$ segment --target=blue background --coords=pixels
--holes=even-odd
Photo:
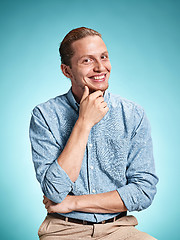
[[[38,239],[37,234],[38,228],[45,216],[46,212],[42,203],[42,195],[39,184],[36,179],[31,157],[30,143],[28,136],[28,131],[31,112],[34,106],[51,98],[66,92],[70,86],[70,81],[63,76],[60,70],[60,62],[58,52],[59,44],[67,32],[74,28],[82,26],[93,28],[101,33],[109,51],[112,65],[112,73],[110,79],[110,91],[136,102],[144,107],[151,123],[154,146],[154,151],[157,173],[160,179],[158,186],[158,192],[152,205],[146,210],[134,214],[139,220],[138,228],[162,240],[179,239],[180,234],[179,219],[180,212],[179,207],[180,199],[179,176],[180,167],[179,154],[180,146],[179,142],[180,118],[179,108],[180,98],[179,90],[180,86],[179,80],[180,70],[180,33],[179,29],[180,17],[180,1],[141,0],[97,1],[93,0],[89,1],[80,0],[74,1],[47,0],[31,1],[1,1],[0,18],[1,22],[0,55],[0,86],[1,92],[0,96],[1,110],[0,124],[1,128],[1,167],[0,186],[1,190],[0,205],[1,209],[0,236],[1,240],[27,240]]]

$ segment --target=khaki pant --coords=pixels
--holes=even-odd
[[[135,227],[138,223],[136,218],[133,216],[126,216],[119,219],[114,222],[105,224],[83,225],[64,221],[58,218],[53,217],[48,215],[43,222],[40,227],[38,233],[40,240],[90,240],[88,239],[95,240],[156,240],[146,233],[138,231]]]

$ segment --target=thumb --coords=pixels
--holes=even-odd
[[[85,86],[83,95],[80,102],[83,102],[89,95],[89,88],[86,86]]]

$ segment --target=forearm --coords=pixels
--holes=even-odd
[[[44,203],[46,208],[49,213],[55,213],[53,212],[62,213],[68,213],[74,211],[84,212],[95,213],[115,213],[127,211],[127,209],[117,191],[113,191],[104,193],[97,194],[85,195],[77,196],[73,196],[69,195],[60,203],[55,204],[45,196],[44,197],[43,203]]]
[[[78,119],[75,125],[66,145],[60,156],[58,157],[57,161],[58,163],[61,167],[67,174],[73,183],[74,182],[75,182],[79,175],[83,158],[87,143],[90,130],[90,127],[86,126],[84,122],[80,119]]]
[[[74,208],[73,211],[91,212],[96,213],[113,213],[126,211],[127,209],[119,195],[117,191],[111,191],[109,192],[97,194],[84,195],[78,196],[73,196],[72,200],[74,204],[73,203]]]

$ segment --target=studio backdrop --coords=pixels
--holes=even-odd
[[[71,29],[83,26],[95,29],[101,33],[108,49],[112,66],[109,89],[113,93],[138,103],[144,108],[151,124],[156,171],[159,178],[158,191],[153,203],[148,209],[140,212],[130,213],[135,215],[139,222],[138,228],[161,240],[179,240],[179,207],[180,199],[179,176],[180,164],[179,155],[180,143],[179,139],[180,121],[179,105],[180,101],[180,83],[179,79],[180,73],[180,49],[179,45],[180,39],[180,1],[172,0],[157,1],[139,0],[99,1],[95,0],[87,1],[80,0],[74,1],[49,0],[27,1],[3,0],[1,4],[0,13],[1,24],[0,53],[0,87],[1,91],[0,98],[1,153],[0,198],[1,213],[0,224],[0,239],[5,240],[38,240],[37,231],[46,214],[46,211],[42,202],[43,196],[38,182],[37,182],[32,161],[29,137],[29,124],[32,110],[36,105],[56,96],[67,92],[70,87],[70,81],[62,75],[60,68],[60,59],[58,51],[59,45],[63,38]]]

